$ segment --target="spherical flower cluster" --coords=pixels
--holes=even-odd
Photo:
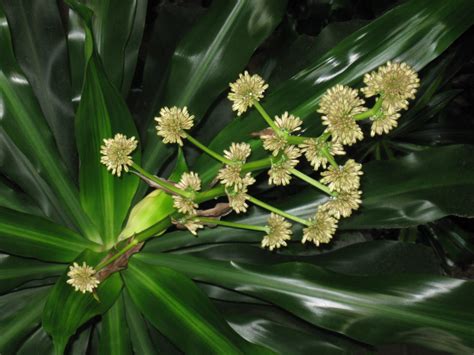
[[[184,217],[177,220],[173,219],[173,223],[184,227],[190,232],[194,235],[198,235],[197,234],[198,229],[200,229],[204,228],[204,224],[200,223],[198,218],[192,217]]]
[[[269,218],[268,217],[267,226],[268,232],[262,240],[261,245],[263,247],[267,247],[271,250],[287,245],[286,241],[291,239],[292,232],[291,228],[291,224],[282,217],[273,213],[272,212]]]
[[[325,148],[327,152],[333,156],[336,155],[344,155],[345,153],[341,144],[333,142],[328,142],[313,138],[309,138],[304,141],[305,142],[299,145],[301,150],[304,154],[309,163],[313,166],[314,170],[317,171],[321,167],[326,168],[328,163],[328,158],[324,155],[323,151]]]
[[[193,127],[194,116],[188,113],[187,107],[179,108],[175,106],[170,108],[165,107],[160,110],[160,116],[155,118],[157,125],[156,127],[158,136],[163,137],[163,143],[178,143],[181,147],[183,144],[182,138],[186,138],[186,131]]]
[[[269,179],[268,181],[270,185],[282,185],[284,186],[289,184],[291,180],[291,174],[290,170],[295,167],[299,163],[298,159],[301,155],[301,151],[297,147],[293,146],[287,146],[284,150],[279,157],[275,158],[272,162],[271,169],[268,170]]]
[[[228,95],[228,99],[233,102],[232,109],[237,112],[237,116],[241,116],[248,108],[253,106],[255,102],[259,101],[263,98],[263,94],[268,87],[264,80],[258,75],[250,75],[246,70],[243,74],[239,74],[239,78],[234,83],[230,83],[231,92]]]
[[[311,224],[307,227],[303,229],[303,234],[302,243],[306,243],[307,241],[312,242],[317,246],[324,243],[329,243],[335,233],[337,228],[338,220],[332,216],[326,211],[319,209],[318,210],[315,217],[309,220]]]
[[[286,111],[281,117],[277,116],[275,118],[275,124],[285,135],[293,133],[301,130],[302,120],[294,115],[290,115]],[[285,137],[272,131],[270,134],[263,134],[261,137],[263,144],[264,149],[271,151],[274,156],[278,155],[280,151],[284,150],[288,145],[288,143]]]
[[[232,143],[228,150],[223,151],[225,158],[231,160],[232,163],[225,166],[219,170],[217,177],[221,184],[225,185],[225,189],[229,202],[229,206],[237,213],[246,212],[248,207],[247,200],[248,187],[255,183],[255,180],[250,172],[243,174],[242,171],[242,167],[251,153],[251,148],[249,144],[245,143]]]
[[[371,136],[380,135],[385,134],[383,133],[388,133],[398,125],[398,119],[400,115],[397,111],[392,108],[381,108],[378,114],[370,118],[372,122],[371,129]]]
[[[383,107],[387,109],[391,109],[395,111],[408,108],[408,99],[414,99],[420,82],[417,74],[410,66],[405,63],[398,63],[389,61],[386,65],[379,67],[378,70],[369,73],[364,76],[364,83],[367,85],[361,90],[367,98],[377,95],[382,95],[383,99]]]
[[[322,183],[327,184],[331,191],[338,191],[336,192],[356,190],[360,187],[360,176],[364,174],[361,170],[362,166],[361,164],[357,163],[352,159],[349,159],[344,166],[339,166],[337,167],[331,166],[325,171],[320,174],[324,177],[321,180]]]
[[[330,215],[338,219],[342,217],[349,217],[353,211],[358,209],[361,203],[361,192],[357,190],[351,190],[349,191],[342,191],[338,193],[336,197],[331,197],[329,201],[328,201],[320,207],[320,210],[326,212]]]
[[[331,133],[334,142],[346,145],[351,145],[364,137],[361,129],[354,119],[354,116],[366,110],[363,106],[364,101],[359,98],[357,90],[341,85],[337,85],[327,90],[320,101],[320,107],[318,111],[323,114],[322,119],[324,125],[328,126],[327,131]]]
[[[81,266],[75,262],[69,267],[69,271],[67,274],[68,278],[67,283],[71,285],[77,291],[84,293],[88,292],[92,293],[94,290],[101,283],[96,277],[96,271],[90,266],[88,266],[84,261],[82,266]]]
[[[100,147],[100,152],[102,155],[100,162],[106,166],[108,170],[112,170],[113,175],[121,176],[122,170],[128,173],[129,167],[134,163],[130,155],[136,148],[138,143],[133,136],[128,139],[125,135],[118,133],[112,138],[103,140],[104,144]]]
[[[176,186],[180,189],[186,192],[195,193],[201,189],[201,181],[199,177],[196,173],[192,172],[188,173],[183,173],[179,182]],[[192,198],[178,195],[173,195],[173,199],[174,201],[173,206],[181,213],[190,216],[196,215],[196,209],[198,208],[198,204],[195,203]]]

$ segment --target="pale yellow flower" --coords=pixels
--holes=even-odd
[[[306,158],[316,171],[321,167],[326,168],[328,164],[328,160],[322,151],[325,148],[332,155],[344,155],[345,153],[341,144],[333,142],[322,141],[318,139],[308,138],[301,144],[299,146],[302,152],[304,152]]]
[[[312,224],[311,225],[303,229],[303,234],[302,243],[306,243],[307,241],[312,242],[317,246],[324,243],[329,243],[335,233],[337,228],[338,220],[332,216],[326,211],[318,209],[318,210],[314,218],[312,218],[308,221]]]
[[[385,134],[383,133],[388,133],[398,125],[398,119],[401,115],[392,108],[387,109],[382,109],[377,116],[371,118],[372,123],[371,128],[371,136],[380,135]]]
[[[183,224],[183,226],[187,228],[189,232],[190,232],[194,235],[198,235],[197,234],[198,229],[200,229],[204,228],[203,224],[201,224],[198,220],[190,218],[188,218]]]
[[[267,247],[271,250],[287,245],[286,241],[291,239],[292,232],[291,228],[291,224],[282,217],[273,213],[272,212],[269,218],[268,217],[267,226],[268,232],[262,240],[261,245],[263,247]]]
[[[182,138],[186,138],[186,131],[193,127],[194,116],[188,113],[187,107],[179,108],[175,106],[170,108],[165,107],[160,110],[160,116],[155,118],[157,125],[156,127],[158,135],[163,137],[163,143],[178,143],[181,147],[183,144]]]
[[[183,173],[179,182],[176,187],[186,192],[195,193],[201,189],[201,181],[197,173],[191,172]],[[198,208],[198,204],[194,202],[192,198],[177,195],[173,195],[173,206],[181,213],[187,215],[196,215],[196,209]]]
[[[232,109],[237,112],[237,116],[241,116],[248,108],[253,106],[255,102],[259,101],[263,98],[263,94],[268,87],[264,80],[258,75],[250,75],[246,70],[243,74],[239,74],[239,78],[234,83],[230,83],[231,92],[228,95],[228,99],[233,102]]]
[[[365,101],[359,98],[357,90],[341,85],[337,85],[327,90],[320,101],[320,107],[318,111],[323,114],[322,119],[322,123],[328,127],[327,129],[332,135],[332,139],[334,142],[346,145],[351,145],[362,139],[363,135],[362,131],[354,119],[354,116],[367,110],[362,106]]]
[[[362,169],[362,165],[356,162],[352,159],[348,159],[344,166],[333,167],[335,166],[329,166],[328,170],[321,173],[323,177],[321,180],[322,183],[327,184],[331,191],[346,191],[357,190],[360,185],[360,176],[363,175]]]
[[[351,191],[345,191],[339,192],[336,197],[331,197],[329,201],[328,201],[320,207],[320,210],[324,211],[338,219],[342,217],[349,217],[352,213],[353,210],[357,210],[361,203],[361,192],[357,190],[353,190]]]
[[[272,163],[271,167],[268,172],[269,177],[268,181],[270,185],[282,185],[284,186],[289,184],[292,178],[290,170],[295,167],[299,163],[298,159],[301,155],[301,151],[297,147],[293,146],[287,146],[283,152],[280,157],[276,158]]]
[[[275,116],[275,125],[285,134],[291,134],[300,130],[303,121],[299,118],[286,112],[281,116]],[[263,146],[265,150],[271,151],[274,156],[278,155],[279,152],[289,146],[285,137],[281,135],[279,135],[275,132],[271,131],[271,133],[262,135],[261,138],[263,142]]]
[[[122,170],[128,173],[129,168],[133,163],[132,157],[130,155],[136,148],[138,143],[133,136],[128,139],[125,135],[118,133],[112,138],[103,140],[104,144],[101,148],[100,152],[102,155],[100,162],[106,166],[108,170],[112,170],[113,175],[121,176]]]
[[[368,73],[364,77],[364,82],[367,86],[360,90],[368,97],[379,95],[383,95],[383,101],[382,106],[387,109],[391,109],[395,111],[408,108],[408,99],[414,99],[420,83],[418,75],[410,66],[405,63],[389,62],[385,65],[379,67],[378,70]]]
[[[248,192],[247,186],[242,186],[238,187],[234,186],[235,187],[226,188],[226,193],[228,198],[229,204],[233,211],[237,213],[237,214],[246,212],[248,208],[247,202],[248,198],[247,192]]]
[[[247,143],[242,143],[244,142],[240,143],[232,143],[228,150],[224,150],[224,157],[235,162],[241,163],[245,163],[247,158],[251,155],[251,146]]]
[[[67,274],[68,278],[67,283],[71,285],[77,291],[84,293],[88,292],[92,293],[94,290],[101,282],[95,277],[96,271],[90,266],[88,266],[84,261],[82,266],[81,266],[75,262],[69,267],[69,271]]]

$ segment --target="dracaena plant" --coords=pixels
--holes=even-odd
[[[0,6],[0,251],[0,353],[114,353],[250,353],[365,353],[385,344],[408,343],[452,353],[470,353],[474,348],[472,282],[439,274],[472,261],[474,247],[467,231],[449,216],[474,217],[473,148],[464,141],[450,141],[441,147],[412,142],[434,116],[448,111],[459,91],[444,88],[456,72],[470,42],[461,36],[472,23],[473,2],[466,0],[446,1],[411,0],[393,8],[362,27],[358,20],[340,29],[334,22],[335,7],[320,24],[323,28],[312,47],[295,29],[295,9],[285,1],[213,1],[208,9],[160,2],[154,24],[146,21],[156,13],[148,1],[118,2],[73,1],[20,2],[1,1]],[[321,47],[328,37],[344,39]],[[436,137],[444,135],[443,127],[436,126]]]

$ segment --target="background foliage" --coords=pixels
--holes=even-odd
[[[473,228],[469,218],[474,216],[474,124],[472,114],[474,71],[472,29],[474,3],[469,0],[382,0],[324,0],[102,1],[0,1],[0,251],[0,350],[2,354],[54,353],[100,354],[203,353],[359,353],[429,349],[433,352],[473,353]],[[160,107],[167,105],[187,106],[200,122],[193,134],[219,152],[232,141],[251,141],[255,160],[264,153],[248,134],[263,127],[255,112],[236,120],[225,97],[227,87],[244,69],[261,74],[271,85],[263,104],[272,115],[287,110],[302,117],[310,135],[322,130],[315,108],[324,91],[339,82],[359,87],[363,74],[390,60],[405,61],[419,71],[422,84],[417,99],[391,134],[366,140],[351,152],[364,166],[362,209],[344,222],[331,245],[320,248],[302,246],[298,229],[294,243],[277,253],[260,249],[261,234],[219,227],[199,232],[199,238],[173,228],[146,244],[142,252],[134,256],[126,270],[115,273],[98,289],[101,302],[74,292],[66,282],[67,265],[75,260],[96,264],[117,241],[165,220],[172,211],[170,197],[161,192],[151,192],[132,175],[117,180],[98,163],[101,140],[119,132],[140,137],[140,150],[133,159],[160,176],[174,176],[188,166],[210,183],[220,165],[191,148],[185,147],[186,164],[173,147],[163,145],[156,137],[153,118]],[[261,177],[257,195],[297,215],[308,216],[325,197],[300,185],[272,190]],[[253,207],[248,215],[232,219],[263,225],[267,213]]]

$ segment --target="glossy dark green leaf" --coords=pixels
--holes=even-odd
[[[125,354],[132,354],[132,350],[130,342],[130,335],[127,323],[123,298],[123,292],[117,299],[113,305],[102,317],[102,324],[100,338],[99,352],[102,354],[120,355]]]
[[[99,301],[95,299],[93,295],[89,293],[84,294],[75,291],[73,287],[67,283],[67,270],[58,280],[48,296],[43,313],[43,327],[53,339],[56,354],[57,353],[62,353],[66,347],[71,336],[75,334],[78,328],[93,317],[104,313],[114,304],[122,289],[122,282],[119,273],[113,274],[100,284],[96,291]],[[86,251],[79,256],[75,261],[81,265],[85,261],[87,265],[96,266],[105,255]]]
[[[54,353],[53,345],[51,340],[47,333],[46,333],[42,327],[40,327],[25,341],[23,343],[16,353],[18,355],[29,355],[34,353],[39,354],[49,355],[53,355]]]
[[[59,275],[64,271],[65,267],[64,265],[40,262],[35,260],[16,257],[4,254],[0,254],[0,294],[4,293],[22,284],[32,280],[36,280]]]
[[[131,116],[123,99],[106,77],[101,63],[93,48],[94,44],[91,37],[91,32],[87,29],[86,44],[86,67],[83,90],[76,117],[76,137],[80,160],[80,196],[83,207],[99,228],[103,242],[108,245],[113,244],[117,238],[138,185],[138,177],[126,173],[119,178],[111,174],[104,165],[100,164],[100,148],[104,139],[113,137],[117,133],[121,133],[129,137],[138,136]],[[88,23],[92,14],[84,8],[84,21]],[[133,160],[138,163],[140,155],[138,148],[133,155]]]
[[[464,229],[448,218],[424,225],[423,230],[425,231],[429,238],[432,238],[434,242],[438,244],[442,251],[442,256],[445,260],[448,267],[452,267],[457,264],[460,265],[473,263],[474,259],[474,240],[472,237],[472,233]]]
[[[374,276],[367,277],[339,274],[319,267],[303,263],[285,263],[272,266],[252,265],[233,262],[213,261],[195,257],[164,254],[142,254],[135,256],[139,260],[156,265],[169,267],[184,273],[194,279],[230,288],[246,294],[252,295],[274,304],[315,325],[344,334],[354,339],[374,345],[397,342],[415,343],[442,351],[450,350],[459,353],[468,352],[474,350],[474,330],[471,325],[474,320],[474,311],[470,296],[474,290],[474,282],[436,276],[409,274]]]
[[[75,259],[85,248],[97,249],[100,246],[91,242],[82,237],[75,232],[65,227],[53,223],[43,218],[0,207],[0,250],[17,255],[40,259],[45,261],[68,262]]]
[[[473,23],[473,17],[468,15],[474,10],[474,3],[469,0],[457,0],[448,2],[441,0],[412,0],[403,3],[354,33],[342,41],[322,58],[317,58],[309,65],[283,84],[269,89],[269,93],[262,103],[271,116],[287,110],[305,120],[306,134],[319,133],[321,129],[321,122],[315,112],[319,99],[327,89],[337,84],[358,84],[365,73],[390,60],[405,61],[419,70],[438,56]],[[221,151],[228,146],[229,142],[248,141],[250,133],[260,130],[265,126],[257,111],[253,110],[241,118],[233,122],[216,136],[211,145],[214,150]],[[203,155],[196,164],[199,172],[206,172],[207,182],[214,176],[209,171],[215,172],[219,166],[211,159]],[[254,158],[260,157],[262,149],[254,149]]]
[[[36,215],[43,216],[43,214],[41,210],[31,198],[23,192],[16,188],[12,186],[8,180],[4,177],[0,175],[0,206],[9,208],[18,211]]]
[[[96,47],[110,82],[126,97],[128,93],[135,70],[136,62],[145,24],[145,18],[148,0],[117,1],[119,2],[109,0],[101,1],[86,0],[84,3],[93,10],[94,14],[92,25]]]
[[[8,1],[2,0],[1,3],[7,16],[12,35],[12,39],[16,57],[31,86],[54,136],[61,156],[71,172],[72,176],[76,176],[77,168],[77,156],[74,135],[74,113],[71,101],[71,87],[67,55],[66,40],[57,3],[53,1],[47,1],[41,2],[24,0],[16,1]]]
[[[265,349],[248,343],[236,334],[219,315],[205,295],[186,277],[170,269],[162,267],[158,268],[151,268],[143,263],[134,260],[129,263],[129,267],[123,274],[126,286],[131,298],[136,306],[150,322],[183,351],[187,353],[224,353],[228,354],[241,353],[266,353]]]
[[[40,175],[38,170],[19,149],[3,129],[0,126],[0,149],[2,153],[0,156],[0,168],[2,172],[8,180],[13,182],[29,196],[33,199],[35,203],[40,209],[39,215],[45,216],[58,223],[63,224],[74,228],[74,223],[66,211],[64,211],[60,197],[56,195],[54,191],[45,181]],[[19,209],[12,206],[7,203],[4,207]],[[15,198],[20,198],[18,194]],[[12,205],[17,205],[14,201]]]
[[[170,68],[168,81],[164,93],[163,106],[187,106],[192,114],[196,115],[198,121],[201,118],[214,100],[238,74],[245,66],[253,52],[272,31],[280,21],[286,6],[286,0],[276,0],[268,2],[260,2],[245,0],[219,0],[214,2],[204,16],[182,40],[175,51]],[[154,172],[166,155],[168,157],[171,151],[164,146],[156,136],[154,124],[152,121],[148,129],[148,138],[147,145],[144,155],[144,167]]]
[[[41,322],[41,316],[47,293],[51,287],[44,287],[42,288],[36,288],[14,292],[6,295],[0,296],[0,352],[3,354],[15,354],[17,349],[21,346],[25,338],[37,328]]]
[[[177,45],[183,36],[191,29],[194,24],[203,14],[207,10],[199,4],[193,3],[187,3],[185,7],[181,3],[162,2],[155,8],[156,14],[156,18],[151,31],[150,37],[147,41],[148,45],[144,50],[146,50],[143,67],[143,74],[137,77],[139,79],[138,87],[133,89],[129,96],[132,111],[138,126],[142,135],[158,110],[166,82],[167,74],[172,55]]]
[[[234,330],[247,340],[267,347],[279,354],[335,354],[364,353],[365,348],[356,342],[344,337],[321,329],[310,325],[289,314],[274,307],[263,305],[252,305],[244,303],[222,302],[215,302],[218,308]]]
[[[155,349],[149,334],[147,324],[145,320],[137,308],[132,301],[126,290],[123,294],[126,311],[126,318],[129,329],[131,341],[133,350],[135,354],[152,355],[159,353]]]
[[[77,190],[70,178],[57,150],[56,145],[47,123],[43,116],[39,105],[27,80],[16,61],[13,51],[8,23],[0,6],[0,49],[2,54],[0,58],[0,108],[0,121],[1,127],[8,135],[11,140],[28,159],[41,176],[50,187],[61,203],[61,207],[86,238],[96,241],[100,240],[97,231],[81,207],[79,201]]]

